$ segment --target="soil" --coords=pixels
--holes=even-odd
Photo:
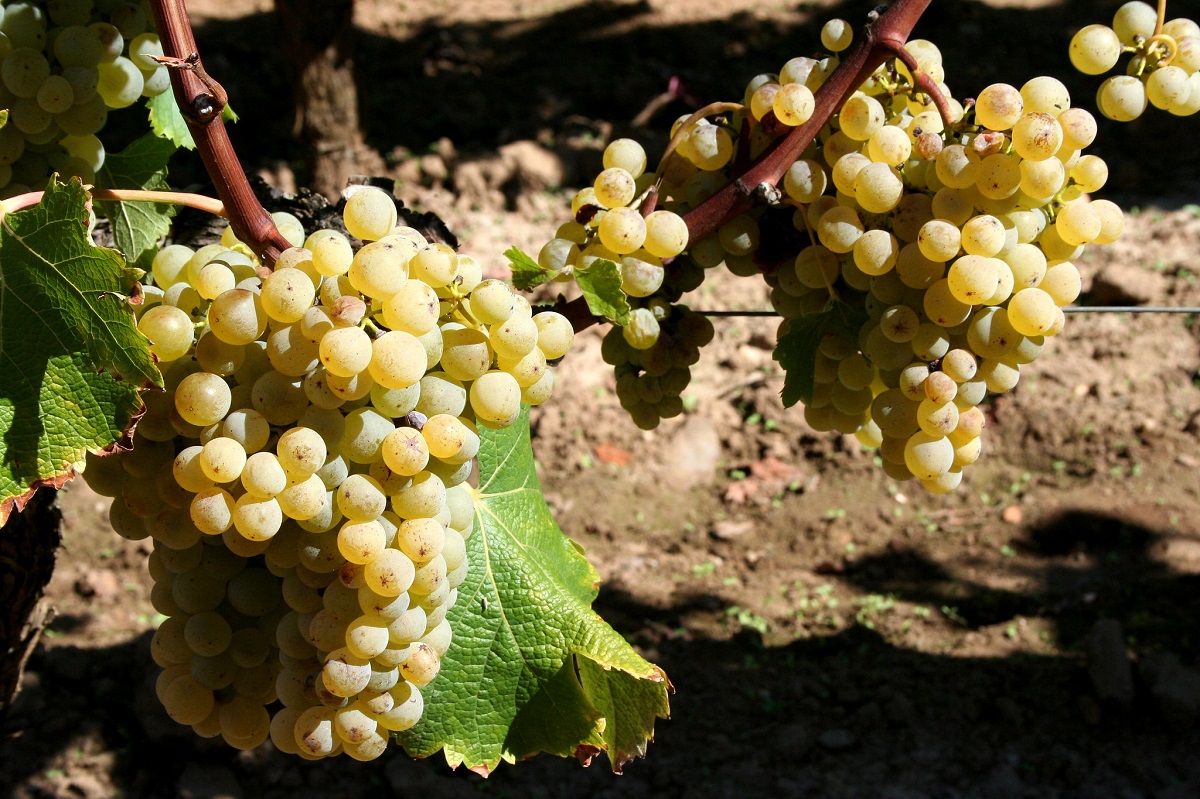
[[[547,494],[564,531],[585,547],[604,579],[596,609],[672,677],[674,717],[659,724],[647,754],[622,776],[545,756],[497,771],[489,780],[391,752],[375,764],[302,763],[267,750],[241,754],[199,739],[170,723],[153,697],[146,545],[124,541],[107,529],[105,502],[76,480],[62,494],[66,539],[48,596],[59,614],[29,664],[23,691],[0,740],[0,796],[19,797],[460,797],[1021,797],[1181,799],[1200,796],[1200,337],[1191,315],[1077,314],[1012,393],[990,404],[985,455],[949,498],[889,480],[853,438],[816,433],[782,403],[770,319],[722,319],[688,390],[688,413],[650,433],[635,429],[617,403],[593,327],[563,364],[556,398],[534,412],[534,444]],[[677,76],[698,103],[739,94],[743,80],[812,49],[820,22],[835,14],[860,20],[868,4],[769,4],[737,1],[402,3],[360,0],[361,80],[373,144],[388,157],[407,202],[446,217],[468,251],[500,274],[509,244],[535,251],[564,216],[572,189],[589,180],[607,138],[630,133],[657,141],[629,122]],[[1150,111],[1135,125],[1100,131],[1113,176],[1105,194],[1131,210],[1124,239],[1083,259],[1085,301],[1200,307],[1200,172],[1189,134],[1197,123]],[[1021,81],[1040,73],[1068,76],[1064,43],[1076,27],[1108,16],[1117,3],[994,2],[938,3],[916,32],[942,45],[952,87]],[[261,149],[267,140],[290,148],[286,90],[270,61],[270,3],[194,1],[201,50],[243,114],[234,141],[271,181],[294,186],[299,167]],[[766,308],[761,280],[711,277],[691,304],[707,309]],[[689,104],[679,99],[651,116],[659,132]],[[1085,97],[1090,83],[1075,75],[1070,88]]]

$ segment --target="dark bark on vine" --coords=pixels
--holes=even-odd
[[[53,617],[52,607],[43,599],[44,590],[52,575],[61,538],[60,527],[61,515],[55,501],[57,491],[44,487],[36,493],[21,512],[14,513],[0,530],[0,721],[4,718],[19,689],[24,667],[43,630]]]
[[[382,174],[383,162],[379,155],[366,144],[360,118],[352,55],[353,39],[353,0],[276,0],[275,7],[283,32],[281,47],[296,93],[296,130],[314,189],[332,198],[337,197],[351,176],[361,174]]]

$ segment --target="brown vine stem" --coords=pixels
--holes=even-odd
[[[89,191],[93,200],[124,202],[145,202],[186,206],[219,216],[226,216],[225,207],[218,199],[192,193],[117,189],[93,189]],[[44,192],[38,191],[18,195],[0,202],[0,216],[35,205],[42,199]]]
[[[933,0],[897,0],[881,12],[872,12],[863,34],[846,54],[839,65],[815,94],[815,111],[808,121],[792,129],[787,136],[723,188],[685,215],[691,243],[699,241],[715,232],[720,226],[749,209],[753,205],[758,187],[764,183],[774,187],[829,120],[860,85],[870,77],[879,66],[902,49],[912,30]],[[583,297],[561,305],[558,311],[569,319],[578,331],[602,320],[589,314]],[[918,86],[933,99],[948,124],[949,105],[937,86],[926,77]],[[919,80],[924,71],[916,70],[913,80]]]
[[[174,94],[208,173],[237,237],[254,251],[268,264],[272,265],[282,251],[291,246],[274,225],[270,215],[257,199],[251,188],[222,121],[221,112],[225,105],[225,92],[207,73],[198,54],[192,29],[183,0],[150,0],[166,61],[169,66]]]

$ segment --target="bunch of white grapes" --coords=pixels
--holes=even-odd
[[[156,96],[170,89],[168,70],[151,58],[164,54],[146,3],[121,0],[47,0],[15,2],[6,0],[0,8],[0,107],[9,110],[8,122],[0,130],[0,199],[43,189],[51,173],[80,177],[89,184],[104,164],[106,152],[97,135],[106,123],[109,110],[128,107],[142,97]]]
[[[1102,83],[1097,93],[1097,106],[1106,117],[1123,123],[1138,118],[1149,104],[1177,116],[1188,116],[1200,111],[1200,26],[1189,18],[1159,19],[1157,10],[1149,4],[1137,0],[1123,4],[1115,14],[1111,26],[1091,24],[1078,31],[1070,42],[1069,52],[1072,63],[1081,73],[1100,76],[1114,69],[1123,52],[1132,53],[1124,75],[1111,76]]]
[[[370,760],[385,750],[388,733],[411,728],[423,714],[422,688],[436,676],[452,638],[446,618],[468,569],[466,546],[476,515],[469,478],[480,446],[479,426],[504,427],[518,419],[522,403],[539,404],[553,392],[553,362],[569,350],[574,332],[565,318],[553,312],[533,314],[528,302],[500,280],[482,280],[478,263],[397,223],[395,201],[380,189],[362,188],[346,202],[346,229],[368,244],[355,251],[348,237],[329,229],[306,236],[294,216],[275,214],[276,224],[294,246],[267,270],[232,235],[196,251],[174,244],[158,252],[137,322],[165,374],[166,392],[149,392],[130,452],[90,459],[83,475],[97,492],[114,498],[109,516],[116,532],[129,539],[154,538],[152,603],[167,619],[154,635],[153,655],[163,670],[157,692],[172,719],[241,748],[253,748],[270,736],[277,749],[311,759],[344,754]]]
[[[737,276],[764,275],[783,339],[793,327],[834,306],[844,330],[826,334],[810,357],[813,395],[805,404],[805,419],[816,430],[854,434],[867,447],[879,449],[884,471],[895,480],[917,479],[932,492],[950,492],[981,453],[985,413],[978,407],[988,394],[1014,389],[1023,365],[1033,361],[1066,321],[1063,311],[1081,292],[1076,262],[1086,245],[1111,243],[1123,232],[1124,216],[1115,204],[1087,196],[1103,187],[1109,174],[1102,158],[1082,153],[1096,137],[1096,121],[1087,110],[1072,106],[1068,90],[1054,78],[1035,77],[1019,89],[1003,84],[988,85],[967,108],[952,97],[937,46],[915,39],[905,49],[946,98],[949,123],[899,59],[887,62],[865,81],[782,177],[779,201],[759,204],[677,254],[658,285],[669,286],[673,278],[695,289],[695,273],[725,265]],[[776,74],[757,75],[747,86],[741,110],[714,124],[691,122],[694,132],[712,129],[720,157],[682,146],[661,170],[660,207],[683,216],[734,178],[731,154],[743,146],[754,159],[792,129],[778,98],[811,95],[834,72],[837,57],[822,58],[794,57]],[[650,427],[679,408],[673,397],[695,348],[712,334],[688,317],[666,310],[680,295],[651,295],[623,330],[605,337],[604,358],[616,367],[618,396],[640,426]],[[849,25],[835,19],[821,32],[825,47],[836,52],[850,45]],[[671,336],[667,347],[654,346],[667,322],[696,332]]]

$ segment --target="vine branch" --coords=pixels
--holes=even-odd
[[[221,118],[227,99],[224,89],[205,71],[197,49],[192,29],[183,0],[149,0],[164,50],[163,62],[169,68],[174,96],[187,124],[203,162],[237,237],[254,251],[268,264],[272,265],[282,251],[291,246],[274,225],[270,215],[255,197]]]
[[[774,187],[850,95],[890,57],[897,57],[916,24],[932,0],[896,0],[881,12],[872,12],[862,37],[858,39],[835,70],[815,94],[815,111],[808,121],[794,128],[777,144],[721,189],[683,217],[688,229],[690,242],[697,242],[711,235],[724,223],[746,211],[753,205],[758,187],[764,183]],[[929,94],[948,125],[950,108],[943,94],[921,69],[913,69],[915,62],[905,62],[920,89]],[[583,297],[564,304],[558,309],[579,331],[601,320],[589,313]]]

